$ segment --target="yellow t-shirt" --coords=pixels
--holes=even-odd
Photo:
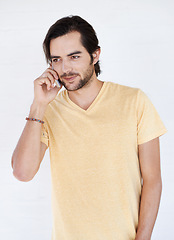
[[[131,240],[135,239],[138,222],[138,216],[141,191],[141,177],[138,156],[138,144],[141,144],[160,136],[167,131],[153,105],[149,99],[141,89],[125,86],[111,82],[104,82],[104,83],[99,93],[88,109],[84,110],[70,100],[67,90],[61,91],[54,100],[48,105],[44,119],[45,122],[41,134],[41,141],[45,143],[49,148],[51,165],[52,189],[52,200],[53,222],[52,240]]]

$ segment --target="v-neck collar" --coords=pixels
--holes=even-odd
[[[68,92],[69,91],[65,90],[65,95],[66,99],[71,106],[72,106],[78,110],[83,112],[86,113],[90,111],[98,101],[102,95],[103,91],[105,90],[106,86],[107,85],[105,81],[103,81],[103,84],[98,94],[94,100],[89,107],[85,110],[76,104],[69,98]]]

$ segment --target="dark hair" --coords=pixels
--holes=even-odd
[[[43,43],[43,48],[45,55],[47,63],[51,62],[50,53],[50,42],[51,40],[64,35],[71,32],[76,31],[80,33],[81,35],[81,42],[82,44],[86,49],[90,55],[91,59],[91,62],[93,62],[93,57],[92,53],[94,53],[98,48],[99,50],[100,46],[98,46],[98,39],[96,35],[95,31],[91,25],[86,21],[80,17],[78,16],[69,16],[60,19],[53,24],[48,31]],[[98,76],[101,72],[99,62],[99,61],[94,65],[96,76]]]

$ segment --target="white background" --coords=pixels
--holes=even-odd
[[[1,116],[0,161],[0,238],[4,240],[41,240],[47,240],[51,238],[52,217],[51,212],[51,184],[49,158],[49,153],[47,152],[39,171],[31,182],[21,182],[13,177],[11,165],[11,156],[25,124],[25,118],[28,114],[33,97],[33,82],[47,67],[42,49],[42,43],[49,27],[59,18],[69,15],[79,15],[91,23],[96,31],[102,51],[100,59],[101,63],[102,73],[99,77],[100,80],[111,81],[124,85],[141,88],[148,96],[156,108],[162,120],[169,132],[160,138],[161,152],[161,162],[163,185],[163,191],[159,213],[153,233],[152,240],[173,239],[174,206],[174,197],[173,184],[174,180],[173,143],[173,109],[174,99],[173,94],[174,82],[174,0],[114,0],[110,1],[78,0],[66,0],[62,1],[44,0],[0,0],[0,74],[1,78],[0,91]]]

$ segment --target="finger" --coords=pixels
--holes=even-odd
[[[49,69],[48,67],[48,71],[51,72],[51,73],[54,77],[56,79],[60,78],[59,77],[58,73],[54,70],[52,66],[51,65]]]
[[[38,79],[38,84],[41,85],[46,84],[47,88],[47,90],[50,90],[51,86],[51,80],[50,82],[49,78],[46,77]]]
[[[55,71],[50,68],[48,68],[44,71],[46,72],[42,72],[44,73],[40,76],[40,78],[44,77],[48,77],[47,76],[48,73],[52,74],[55,79],[58,79],[58,75],[56,71]]]
[[[50,67],[45,70],[45,71],[41,76],[45,77],[45,74],[49,72],[53,75],[55,79],[59,79],[59,75],[58,74],[53,68],[51,64],[50,63]]]
[[[41,76],[44,77],[45,79],[45,77],[49,79],[52,85],[54,85],[55,79],[53,75],[49,72],[46,73]]]

